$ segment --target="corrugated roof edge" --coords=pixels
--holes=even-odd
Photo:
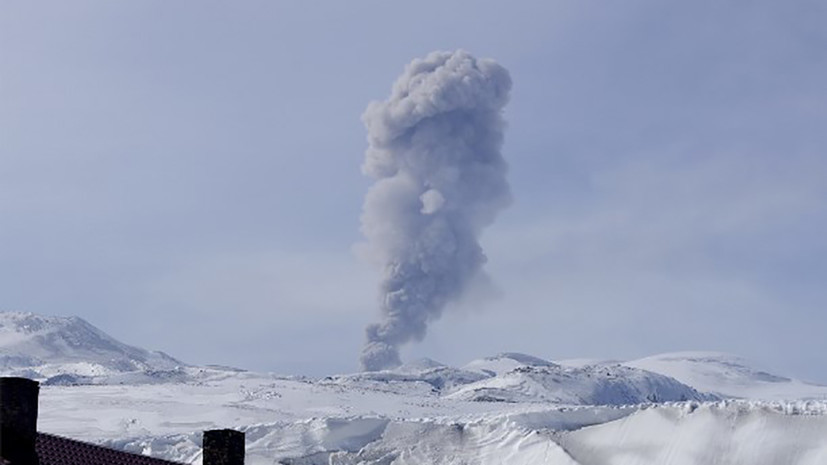
[[[36,449],[40,465],[183,465],[180,463],[112,449],[67,438],[50,434],[38,432],[36,440]]]

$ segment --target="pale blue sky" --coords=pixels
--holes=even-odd
[[[423,343],[405,351],[407,357],[428,356],[454,365],[509,349],[552,359],[574,357],[632,358],[666,351],[694,349],[731,351],[805,379],[827,382],[827,239],[827,4],[820,0],[758,1],[419,1],[287,2],[269,1],[6,1],[0,12],[0,308],[80,316],[126,342],[164,351],[193,363],[221,363],[278,372],[320,374],[356,370],[365,324],[375,320],[376,273],[354,255],[362,201],[370,181],[359,172],[366,141],[360,115],[370,100],[383,99],[406,63],[433,50],[462,48],[508,67],[514,83],[505,148],[515,201],[483,237],[496,289],[446,313]]]

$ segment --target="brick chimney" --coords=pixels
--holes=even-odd
[[[13,465],[39,465],[36,448],[39,383],[30,379],[13,377],[1,377],[0,382],[0,463],[4,462]]]
[[[203,435],[203,465],[243,465],[245,456],[245,433],[228,429],[214,430],[205,431]]]

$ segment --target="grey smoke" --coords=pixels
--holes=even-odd
[[[367,327],[367,342],[360,357],[363,369],[373,371],[400,365],[399,345],[424,338],[429,323],[440,316],[447,303],[460,297],[472,279],[480,273],[486,259],[479,242],[480,233],[510,201],[510,191],[506,178],[507,166],[500,152],[505,124],[501,113],[508,99],[511,83],[507,70],[492,60],[475,58],[466,51],[434,52],[423,59],[414,59],[394,84],[391,95],[386,101],[370,103],[363,116],[369,143],[362,171],[377,180],[367,193],[361,220],[369,254],[382,268],[380,291],[381,322]]]

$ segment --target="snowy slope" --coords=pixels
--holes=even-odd
[[[657,373],[674,378],[699,390],[716,393],[723,397],[773,400],[790,399],[827,399],[827,386],[812,384],[766,372],[744,358],[729,354],[710,352],[678,352],[657,355],[624,363],[624,365]]]
[[[6,376],[23,376],[40,380],[58,376],[54,382],[71,382],[94,376],[107,376],[138,372],[144,373],[173,370],[185,364],[163,353],[148,351],[119,342],[78,317],[54,317],[18,312],[0,312],[0,373]]]

